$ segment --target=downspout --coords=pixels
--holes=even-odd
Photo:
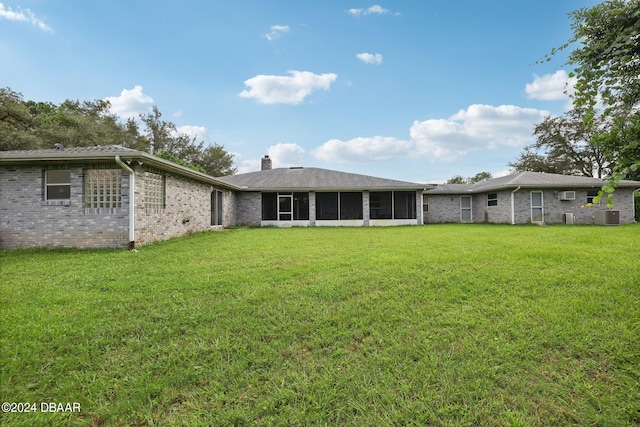
[[[521,186],[518,186],[516,189],[511,192],[511,224],[514,225],[515,225],[515,203],[514,196],[515,198],[515,193],[520,190]]]
[[[134,250],[135,246],[135,174],[133,170],[120,159],[120,156],[116,155],[115,158],[115,162],[126,171],[129,175],[129,243],[129,248]]]

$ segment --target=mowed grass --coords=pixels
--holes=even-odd
[[[1,401],[16,402],[79,402],[81,413],[0,413],[0,425],[355,425],[359,426],[424,425],[447,426],[470,425],[513,426],[552,425],[640,425],[640,226],[510,226],[473,224],[383,228],[240,229],[203,233],[143,247],[138,253],[116,250],[19,250],[0,253],[0,331]]]

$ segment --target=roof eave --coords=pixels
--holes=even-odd
[[[4,156],[0,155],[0,164],[12,165],[35,164],[39,164],[51,162],[60,163],[72,163],[81,161],[88,162],[113,162],[117,156],[126,161],[135,161],[155,167],[162,170],[172,172],[221,187],[233,190],[241,190],[237,186],[223,182],[209,175],[177,164],[145,152],[126,150],[121,151],[111,151],[107,153],[53,153],[36,157],[32,155]]]

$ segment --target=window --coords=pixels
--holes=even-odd
[[[408,191],[395,191],[394,194],[394,219],[416,219],[416,193]]]
[[[223,225],[223,192],[218,190],[213,190],[211,194],[211,226],[216,226]]]
[[[344,220],[363,219],[363,199],[362,192],[320,192],[316,194],[316,219],[321,220]]]
[[[429,196],[423,195],[423,213],[429,211]]]
[[[338,220],[338,192],[328,192],[326,193],[316,193],[316,218],[319,220]]]
[[[309,193],[305,192],[295,193],[285,192],[283,193],[262,193],[262,221],[274,221],[279,219],[283,221],[294,220],[309,220]]]
[[[489,193],[487,196],[487,206],[497,206],[498,204],[498,194],[496,193]]]
[[[305,192],[300,193],[293,193],[293,220],[309,220],[309,193]]]
[[[71,178],[69,170],[47,170],[45,173],[45,200],[70,200],[71,190]]]
[[[145,209],[165,209],[165,179],[163,175],[148,172],[144,172],[144,185],[145,205]]]
[[[90,170],[86,170],[84,174],[84,201],[85,208],[117,208],[121,207],[121,179],[122,173],[120,169],[94,169]]]
[[[370,192],[370,219],[392,219],[393,215],[393,194],[390,190],[389,192]]]
[[[599,191],[600,190],[588,190],[587,193],[587,204],[591,204],[595,203],[593,202],[594,198],[598,195]]]
[[[344,220],[363,219],[363,213],[362,192],[340,192],[340,219]]]
[[[262,193],[262,220],[268,221],[269,220],[277,220],[278,214],[277,193]]]

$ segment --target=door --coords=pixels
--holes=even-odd
[[[278,195],[279,221],[291,221],[293,216],[293,195]]]
[[[472,222],[472,196],[461,196],[460,200],[461,216],[461,222]]]
[[[543,192],[539,191],[531,191],[531,222],[544,222],[544,217],[543,196]]]

